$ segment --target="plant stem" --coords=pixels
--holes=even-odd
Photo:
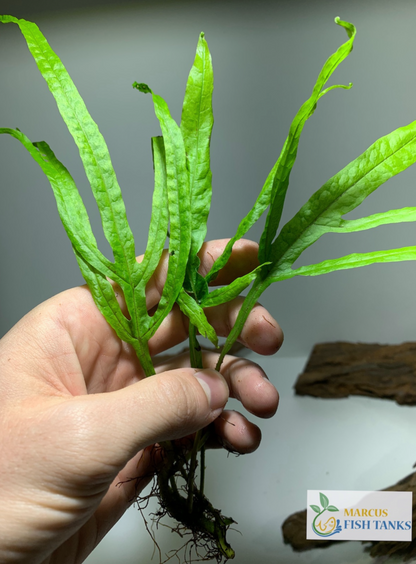
[[[136,354],[145,373],[146,377],[155,375],[156,374],[155,370],[149,350],[147,342],[142,340],[139,338],[133,342],[133,346],[135,350]]]
[[[229,351],[234,343],[238,338],[248,317],[248,316],[255,305],[262,292],[271,284],[260,275],[255,280],[250,290],[244,300],[238,315],[236,321],[227,338],[220,355],[215,369],[219,372],[225,356]]]
[[[202,431],[198,430],[195,436],[191,454],[190,464],[188,478],[188,510],[191,515],[193,506],[193,497],[195,480],[195,476],[197,464],[198,447]]]
[[[189,323],[189,336],[190,358],[192,368],[197,368],[202,369],[203,367],[202,355],[201,351],[201,347],[198,341],[196,334],[197,331],[195,325]]]
[[[195,436],[193,446],[191,453],[190,466],[188,477],[188,509],[189,513],[192,513],[193,503],[193,497],[195,478],[195,474],[197,465],[198,447],[200,442],[202,431],[198,430]],[[203,368],[201,348],[197,339],[195,325],[190,323],[189,328],[189,334],[190,354],[191,366],[194,368]]]
[[[200,453],[200,487],[199,489],[201,494],[205,493],[204,492],[205,476],[205,446],[204,444],[201,448]]]

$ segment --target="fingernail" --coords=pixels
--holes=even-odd
[[[210,406],[212,410],[218,410],[223,408],[228,400],[229,390],[222,376],[214,370],[209,369],[195,373],[195,378],[198,380],[206,395]]]

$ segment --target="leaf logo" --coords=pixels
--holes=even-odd
[[[319,535],[321,537],[328,537],[340,532],[341,532],[340,520],[331,515],[324,516],[324,512],[339,512],[338,508],[329,504],[329,498],[322,493],[320,493],[320,501],[321,507],[316,505],[310,505],[311,509],[317,514],[314,519],[312,524],[312,528],[315,534]]]

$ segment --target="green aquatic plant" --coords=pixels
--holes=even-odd
[[[220,256],[205,277],[200,273],[198,254],[204,241],[211,198],[210,140],[213,123],[212,105],[213,73],[211,58],[204,35],[200,35],[194,62],[187,82],[180,125],[171,117],[167,103],[146,84],[134,82],[133,88],[152,96],[156,116],[160,124],[161,136],[152,138],[154,170],[154,193],[147,246],[141,263],[136,262],[135,244],[120,190],[105,141],[65,68],[35,24],[12,16],[0,16],[0,22],[18,25],[76,143],[101,216],[104,232],[113,252],[114,261],[110,261],[99,251],[82,199],[70,174],[45,142],[32,142],[19,129],[1,128],[0,132],[13,136],[23,145],[45,173],[52,187],[61,219],[73,247],[76,258],[97,306],[119,338],[133,347],[146,375],[151,377],[155,371],[147,344],[176,302],[189,320],[190,355],[193,368],[203,367],[198,333],[218,346],[217,334],[206,318],[205,309],[228,302],[248,289],[236,321],[219,355],[217,367],[220,371],[224,357],[238,337],[251,310],[261,294],[271,283],[297,276],[312,276],[376,263],[416,259],[416,246],[350,255],[297,268],[292,267],[304,250],[326,233],[349,233],[373,228],[383,224],[415,221],[416,207],[407,207],[352,220],[342,219],[383,183],[416,162],[416,121],[379,139],[362,154],[326,182],[279,231],[283,206],[303,127],[314,112],[320,99],[335,88],[349,89],[352,84],[325,86],[333,72],[352,51],[356,30],[353,24],[336,19],[336,23],[346,31],[348,38],[325,63],[309,97],[296,114],[281,152],[255,202]],[[163,464],[157,472],[156,491],[160,498],[161,512],[177,519],[179,531],[189,530],[196,545],[204,547],[207,556],[220,561],[233,558],[235,553],[226,539],[227,530],[235,522],[212,506],[204,493],[205,447],[210,432],[203,429],[197,433],[190,448],[167,442],[162,444]],[[222,288],[210,290],[209,284],[229,260],[234,243],[245,234],[267,209],[264,231],[259,242],[259,267]],[[169,257],[166,280],[157,310],[148,313],[146,306],[146,286],[159,263],[167,244]],[[123,292],[128,312],[124,314],[117,301],[114,284]]]

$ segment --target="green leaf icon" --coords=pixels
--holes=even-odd
[[[315,505],[310,505],[311,509],[317,513],[320,513],[320,509],[319,506]]]
[[[320,502],[323,508],[326,509],[327,509],[328,505],[329,505],[329,501],[327,497],[322,493],[320,493]]]
[[[339,511],[339,509],[332,505],[331,505],[326,508],[327,510],[332,512]]]

